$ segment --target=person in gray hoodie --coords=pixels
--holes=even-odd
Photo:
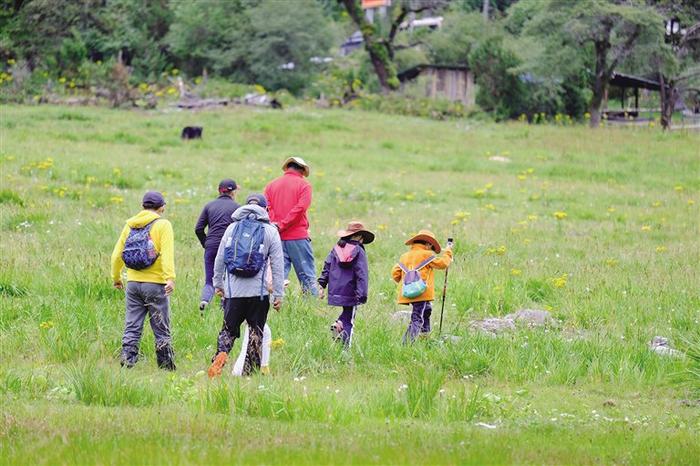
[[[284,259],[281,240],[277,228],[270,224],[265,197],[261,194],[250,194],[246,200],[246,204],[235,211],[232,216],[233,222],[226,230],[222,238],[214,263],[213,284],[217,294],[224,298],[224,321],[217,340],[217,352],[208,371],[209,378],[220,375],[236,338],[240,338],[240,327],[243,321],[247,321],[250,331],[250,335],[246,359],[243,369],[243,375],[247,375],[260,367],[261,349],[263,334],[271,299],[273,308],[278,311],[281,307],[284,291]],[[244,219],[253,219],[261,223],[263,228],[263,240],[260,247],[263,263],[270,265],[272,278],[272,288],[271,297],[266,284],[266,264],[251,278],[230,273],[225,260],[226,248],[235,247],[237,241],[245,241],[241,238],[243,227],[239,228]]]

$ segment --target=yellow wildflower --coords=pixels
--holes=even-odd
[[[475,197],[479,198],[484,196],[485,194],[485,190],[483,189],[478,189],[474,191],[474,193]]]
[[[486,190],[488,190],[492,188],[493,187],[493,183],[490,182],[488,183],[484,186],[485,191]]]
[[[54,324],[51,320],[47,320],[49,321],[45,321],[41,322],[39,327],[44,330],[46,330],[51,328],[55,325]]]
[[[123,203],[123,197],[119,196],[114,196],[110,198],[110,202],[114,204],[119,204]]]
[[[278,349],[284,346],[285,342],[285,340],[281,338],[276,339],[272,340],[271,345],[272,349]]]
[[[688,205],[691,206],[695,204],[695,201],[692,199],[688,199],[687,202]]]
[[[522,275],[522,269],[512,268],[510,272],[512,276],[518,276]]]
[[[568,274],[565,273],[561,275],[562,276],[551,278],[550,280],[553,286],[557,288],[562,288],[566,286],[568,277]]]
[[[616,211],[617,210],[613,207],[609,207],[607,210],[608,213],[612,213]]]
[[[660,207],[662,205],[661,201],[656,201],[652,203],[652,207]]]
[[[495,205],[490,203],[483,206],[488,210],[490,210],[495,211],[496,209]]]
[[[610,258],[606,260],[605,263],[608,267],[612,267],[616,266],[619,262],[618,260],[613,258]]]
[[[517,177],[518,180],[523,181],[527,179],[527,175],[523,174],[518,174]]]
[[[652,228],[648,225],[644,225],[641,227],[641,231],[650,231],[651,229]]]
[[[557,211],[553,213],[553,216],[558,220],[562,220],[566,218],[568,216],[566,212],[561,211]]]
[[[656,252],[661,253],[668,251],[666,246],[659,246],[657,247],[656,248]]]
[[[531,214],[526,218],[530,221],[536,221],[538,218],[538,216],[533,214]]]
[[[680,185],[676,185],[675,187],[674,185],[674,190],[677,192],[682,192],[684,190],[684,186]]]

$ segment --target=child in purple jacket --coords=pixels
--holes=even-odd
[[[341,230],[337,234],[340,238],[325,260],[324,266],[318,281],[320,288],[319,298],[323,299],[326,287],[328,287],[328,304],[332,306],[339,306],[343,309],[339,317],[331,326],[331,330],[335,338],[340,338],[347,348],[351,345],[354,320],[357,306],[367,301],[368,287],[368,266],[366,254],[363,245],[371,243],[376,235],[366,229],[361,222],[354,221],[349,223],[346,230]]]

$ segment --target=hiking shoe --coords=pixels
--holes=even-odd
[[[199,309],[202,313],[208,304],[208,302],[203,300],[199,304]]]
[[[221,375],[223,367],[226,363],[229,355],[225,352],[219,352],[214,359],[211,365],[208,370],[208,374],[209,378],[213,378],[217,376]]]

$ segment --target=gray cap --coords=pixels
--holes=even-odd
[[[142,206],[145,208],[156,209],[167,204],[163,196],[160,192],[154,191],[148,191],[144,196],[142,202]]]
[[[253,193],[253,194],[248,195],[246,199],[246,204],[255,204],[260,206],[261,207],[266,208],[267,206],[267,202],[265,196],[262,194],[257,193]]]

